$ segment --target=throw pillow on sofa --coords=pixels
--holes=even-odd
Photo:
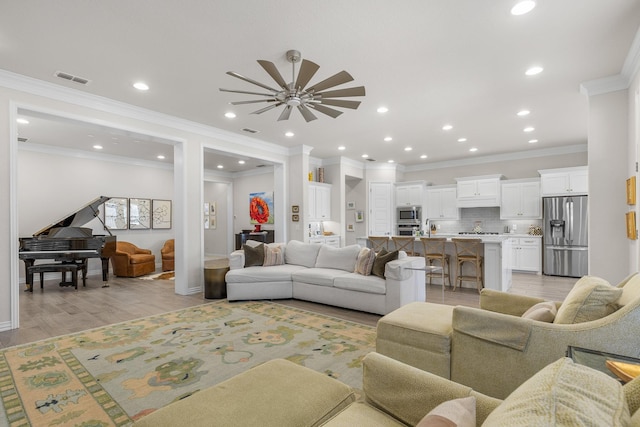
[[[391,261],[398,259],[399,254],[398,249],[390,252],[383,248],[377,255],[372,268],[372,274],[381,278],[384,278],[385,268],[386,264]]]
[[[245,259],[245,267],[256,266],[263,266],[265,253],[263,244],[253,247],[245,244],[242,248],[243,248]]]
[[[455,399],[444,402],[434,408],[415,426],[417,427],[476,427],[476,400],[475,395],[463,398]]]
[[[273,246],[270,244],[264,246],[264,261],[263,266],[271,266],[280,265],[284,264],[284,256],[283,251],[281,246]]]
[[[351,245],[341,248],[337,248],[326,245],[321,245],[317,257],[315,265],[316,268],[324,268],[344,270],[344,271],[353,272],[355,267],[357,257],[360,250],[360,245]]]
[[[606,280],[592,276],[584,276],[576,282],[572,289],[562,303],[555,317],[554,323],[561,324],[572,324],[596,320],[604,317],[616,311],[618,307],[615,303],[619,298],[622,293],[622,289],[611,286]]]
[[[353,272],[366,276],[371,275],[372,269],[376,258],[376,254],[373,250],[369,248],[364,247],[361,248],[356,261],[355,271]]]
[[[533,320],[549,323],[553,322],[557,313],[557,308],[555,302],[549,301],[545,301],[536,304],[523,313],[521,317]]]

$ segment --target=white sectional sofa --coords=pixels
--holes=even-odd
[[[372,275],[364,275],[355,272],[356,261],[361,248],[358,244],[337,248],[322,244],[309,244],[293,240],[285,244],[278,244],[284,252],[282,265],[245,267],[244,250],[233,251],[230,256],[230,270],[226,276],[228,300],[288,299],[293,298],[384,315],[406,304],[416,301],[425,301],[425,276],[424,271],[412,269],[425,267],[424,257],[408,257],[404,252],[400,252],[397,260],[389,261],[384,268],[384,278]]]

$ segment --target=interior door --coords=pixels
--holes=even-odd
[[[392,235],[392,183],[388,182],[371,182],[369,185],[369,216],[368,223],[369,235],[381,236],[382,235]]]

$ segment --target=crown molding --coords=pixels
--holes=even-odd
[[[298,155],[302,154],[306,155],[310,155],[311,151],[313,150],[313,146],[303,145],[296,146],[288,148],[289,149],[284,149],[287,150],[287,155]]]
[[[405,172],[413,172],[454,167],[466,166],[480,164],[492,163],[505,161],[526,159],[536,157],[546,157],[556,155],[560,155],[587,152],[588,148],[587,144],[580,144],[576,145],[566,146],[546,149],[532,150],[471,158],[467,159],[460,159],[421,165],[405,167]]]
[[[240,146],[236,148],[238,153],[244,153],[254,151],[260,152],[265,151],[281,156],[287,156],[289,150],[285,147],[273,143],[220,129],[214,127],[125,103],[108,98],[83,92],[76,89],[69,88],[29,77],[4,70],[0,70],[0,86],[19,91],[93,109],[100,111],[182,131],[221,140]]]

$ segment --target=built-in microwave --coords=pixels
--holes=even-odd
[[[397,224],[414,224],[421,225],[421,207],[417,206],[411,207],[401,207],[397,208]]]

